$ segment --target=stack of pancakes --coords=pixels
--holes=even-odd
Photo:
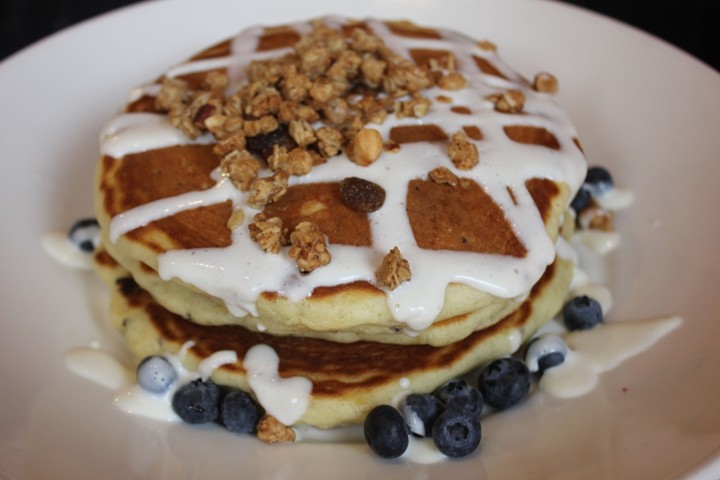
[[[113,290],[111,316],[136,356],[177,352],[187,341],[195,342],[185,359],[189,369],[216,351],[234,350],[239,362],[217,368],[212,377],[217,383],[250,391],[241,359],[253,345],[266,344],[278,353],[280,377],[307,377],[313,385],[308,409],[298,422],[323,428],[361,422],[371,408],[412,392],[427,392],[481,364],[514,351],[562,306],[574,265],[554,252],[567,205],[584,178],[586,165],[573,126],[551,97],[554,89],[525,79],[501,61],[491,43],[473,41],[455,32],[420,27],[408,22],[358,21],[334,17],[279,27],[253,28],[205,50],[134,92],[125,108],[104,130],[95,183],[96,213],[104,238],[95,258],[99,274]],[[286,173],[282,194],[259,204],[253,200],[253,180],[277,178],[284,167],[273,162],[280,149],[299,151],[313,162],[309,171]],[[321,235],[329,261],[304,270],[289,252],[288,236],[310,222]],[[244,132],[237,149],[259,166],[247,180],[233,176],[227,139],[238,129]],[[399,251],[409,277],[388,283],[378,272],[392,249]],[[274,250],[265,248],[252,229],[266,219],[279,219],[281,241]],[[367,209],[367,198],[349,199],[341,186],[361,179],[381,202]],[[360,160],[362,130],[378,133],[383,145],[368,160]],[[339,133],[336,152],[319,132],[325,126]],[[213,130],[213,126],[224,122],[236,129]],[[297,131],[310,128],[309,140]]]

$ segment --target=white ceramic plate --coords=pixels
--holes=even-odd
[[[210,478],[545,478],[718,478],[720,474],[720,384],[719,257],[720,215],[713,209],[720,205],[720,74],[655,38],[587,12],[547,1],[349,0],[268,1],[248,10],[239,1],[152,1],[110,14],[55,35],[0,64],[0,161],[2,165],[0,215],[2,227],[0,365],[0,475],[11,479]],[[582,398],[562,401],[538,395],[522,407],[487,419],[480,451],[469,459],[426,465],[384,461],[372,455],[365,445],[294,444],[268,447],[252,439],[234,437],[218,428],[194,428],[129,417],[112,407],[108,391],[67,371],[62,358],[67,349],[97,341],[111,351],[122,352],[117,336],[107,328],[103,291],[92,275],[62,268],[42,252],[39,239],[47,230],[67,228],[75,219],[92,215],[90,186],[100,127],[124,101],[127,91],[198,50],[250,24],[289,21],[327,13],[412,19],[424,24],[451,27],[497,42],[504,57],[528,77],[540,70],[552,71],[562,81],[559,99],[577,123],[590,162],[609,166],[619,183],[635,190],[637,202],[618,219],[625,243],[609,260],[606,275],[615,294],[612,322],[680,313],[685,324],[651,349],[601,377],[601,386]]]

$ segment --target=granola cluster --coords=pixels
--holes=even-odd
[[[398,152],[400,144],[383,137],[374,125],[383,124],[390,114],[400,118],[423,118],[431,110],[433,101],[422,93],[433,85],[449,92],[466,88],[469,81],[457,70],[454,54],[437,52],[425,62],[415,63],[394,52],[380,38],[359,25],[344,32],[327,26],[318,20],[312,23],[312,30],[297,42],[290,53],[274,58],[251,62],[246,69],[246,82],[233,86],[224,70],[208,71],[199,87],[192,89],[180,78],[164,78],[155,99],[156,110],[167,112],[170,122],[191,139],[209,132],[216,141],[212,151],[220,158],[220,168],[237,189],[247,192],[248,206],[260,210],[286,195],[291,177],[307,175],[314,167],[343,152],[358,165],[369,166],[385,152]],[[269,218],[261,212],[248,225],[250,235],[265,252],[274,253],[289,245],[289,253],[303,274],[329,263],[330,256],[324,235],[316,225],[304,221],[289,233],[278,217]],[[385,192],[377,185],[354,178],[341,184],[343,202],[355,210],[370,212],[382,207]],[[448,142],[447,156],[457,170],[470,170],[480,162],[475,141],[482,137],[460,129]],[[407,263],[394,248],[378,271],[378,284],[393,289],[410,276]],[[486,97],[498,112],[521,113],[526,99],[521,90],[508,90]],[[558,83],[552,75],[541,71],[534,79],[533,88],[539,92],[555,93]],[[451,186],[458,186],[458,177],[447,168],[439,167],[428,174],[433,181]],[[244,214],[238,210],[227,223],[233,230],[243,224]],[[492,43],[484,41],[477,46],[488,51],[496,51]],[[434,101],[452,103],[452,97],[438,94]]]
[[[293,429],[283,424],[273,416],[265,413],[260,419],[257,425],[257,437],[262,441],[269,444],[281,442],[292,442],[296,440],[296,435]]]

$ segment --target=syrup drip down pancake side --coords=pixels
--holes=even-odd
[[[335,17],[274,28],[251,28],[165,72],[158,80],[135,91],[124,111],[105,126],[96,178],[96,213],[102,229],[104,248],[160,306],[195,323],[205,325],[240,325],[252,331],[346,342],[365,340],[384,343],[450,345],[491,326],[521,306],[555,259],[555,243],[568,202],[584,179],[586,165],[572,124],[553,99],[554,84],[543,74],[530,83],[503,63],[491,46],[451,31],[418,27],[406,22],[354,21]],[[564,287],[554,292],[561,302]]]

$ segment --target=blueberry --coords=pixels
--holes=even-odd
[[[611,189],[614,185],[614,182],[608,170],[599,166],[595,166],[588,169],[585,181],[585,183],[595,195],[600,194]]]
[[[475,451],[479,444],[482,436],[481,426],[477,416],[465,411],[457,409],[448,409],[441,414],[433,425],[432,435],[433,441],[437,449],[442,453],[450,457],[463,457]]]
[[[153,393],[159,394],[165,392],[177,378],[177,373],[166,358],[159,356],[148,356],[141,361],[136,370],[136,376],[138,384],[144,389]]]
[[[203,381],[199,378],[180,387],[175,393],[172,400],[172,405],[173,409],[183,421],[193,424],[200,424],[215,421],[219,416],[219,411],[220,389],[212,380]]]
[[[388,405],[379,405],[371,410],[367,416],[364,423],[364,434],[367,442],[371,449],[378,455],[384,458],[395,458],[403,454],[408,447],[409,441],[406,424],[404,419],[398,410]]]
[[[543,372],[548,369],[563,363],[567,354],[568,350],[567,346],[562,338],[557,335],[546,333],[534,339],[528,344],[525,355],[525,362],[531,372]]]
[[[92,218],[78,220],[78,221],[73,224],[68,234],[69,240],[83,252],[91,253],[97,248],[100,243],[100,228],[98,222]]]
[[[516,359],[508,357],[499,359],[492,362],[481,371],[479,377],[479,388],[488,404],[499,409],[506,409],[520,402],[529,392],[531,384],[531,379],[528,367],[522,362]]]
[[[472,414],[479,416],[482,412],[484,405],[484,400],[480,391],[474,387],[468,384],[463,380],[459,379],[450,381],[438,389],[435,394],[444,404],[447,409],[455,408],[465,410]]]
[[[441,401],[435,396],[428,394],[411,394],[404,400],[402,411],[405,419],[412,433],[422,436],[430,437],[432,434],[432,425],[445,408]]]
[[[578,214],[591,205],[592,201],[592,195],[589,189],[584,186],[582,186],[578,191],[575,196],[571,202],[570,207]]]
[[[603,316],[602,308],[598,301],[586,295],[575,297],[565,304],[562,311],[562,316],[564,324],[570,331],[579,330],[585,330],[590,329],[602,322]]]
[[[239,390],[227,393],[221,402],[220,419],[227,430],[236,433],[253,433],[261,415],[260,408],[248,394]]]

